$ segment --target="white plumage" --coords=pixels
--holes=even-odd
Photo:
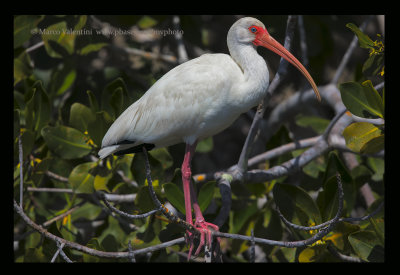
[[[196,141],[213,135],[227,128],[241,114],[257,104],[261,100],[268,85],[268,71],[266,63],[257,53],[254,46],[250,45],[249,53],[258,59],[255,64],[253,59],[251,63],[242,64],[242,68],[227,54],[206,54],[175,67],[156,82],[143,96],[124,111],[113,124],[104,137],[102,143],[102,149],[98,152],[101,159],[112,153],[145,143],[154,144],[156,148],[168,146],[183,142],[192,144]],[[254,67],[255,75],[246,75],[243,69],[250,70]],[[135,141],[131,144],[114,145],[124,140]],[[261,82],[254,79],[262,75]]]
[[[112,125],[104,137],[102,143],[102,149],[98,152],[101,159],[111,154],[143,144],[153,144],[156,148],[168,146],[183,142],[190,144],[202,139],[213,135],[227,128],[242,113],[257,105],[263,97],[269,82],[269,76],[267,66],[263,58],[256,52],[256,46],[261,45],[268,48],[284,57],[299,69],[310,81],[317,95],[319,95],[315,85],[309,75],[298,61],[280,45],[269,35],[262,22],[256,19],[247,17],[239,20],[229,30],[227,40],[230,55],[222,54],[206,54],[175,67],[158,80],[143,96],[124,111]],[[252,33],[250,27],[257,27],[257,33]]]

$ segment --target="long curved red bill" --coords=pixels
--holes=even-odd
[[[298,61],[299,60],[295,57],[285,48],[271,36],[269,34],[265,28],[263,31],[259,33],[253,43],[258,46],[262,46],[274,52],[295,66],[307,79],[311,85],[317,97],[318,101],[321,101],[321,97],[319,92],[317,86],[311,76],[302,64]]]

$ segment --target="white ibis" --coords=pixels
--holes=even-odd
[[[269,72],[265,61],[256,51],[256,46],[262,46],[278,54],[296,67],[309,81],[320,101],[320,96],[316,85],[310,75],[301,63],[269,34],[263,23],[254,18],[246,17],[240,19],[232,25],[228,33],[227,42],[230,54],[206,54],[175,67],[158,80],[143,96],[124,111],[111,126],[102,141],[102,148],[99,152],[100,158],[104,158],[111,154],[119,155],[129,153],[141,152],[143,146],[148,150],[174,145],[182,142],[186,143],[186,149],[182,167],[182,175],[186,215],[186,221],[193,225],[191,202],[193,205],[195,220],[194,226],[201,232],[199,245],[195,256],[205,244],[205,239],[207,235],[207,242],[211,243],[211,230],[218,230],[218,226],[205,221],[198,204],[195,191],[191,183],[191,171],[190,164],[198,141],[218,133],[231,125],[238,116],[258,104],[264,98],[269,82]],[[189,258],[193,248],[193,235],[187,231],[190,248],[189,253]]]

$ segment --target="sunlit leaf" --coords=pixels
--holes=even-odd
[[[309,262],[315,262],[319,261],[322,256],[323,258],[323,254],[327,252],[326,247],[328,245],[315,245],[317,246],[308,247],[301,252],[298,259],[300,263]]]
[[[346,24],[346,26],[350,29],[357,35],[360,47],[370,49],[368,48],[373,48],[374,44],[372,40],[358,28],[355,24],[351,23]]]
[[[92,162],[88,162],[76,166],[72,171],[68,179],[68,181],[71,185],[74,191],[78,193],[92,193],[95,191],[94,186],[94,181],[95,177],[89,172],[91,172],[90,170],[97,166],[97,163]]]
[[[379,136],[372,138],[361,147],[360,152],[360,153],[367,154],[373,154],[379,152],[384,149],[385,137],[384,135],[379,135]]]
[[[381,135],[381,130],[377,127],[370,123],[366,122],[357,122],[352,124],[345,128],[343,132],[343,136],[346,142],[347,147],[356,152],[360,152],[363,147],[368,142],[372,139],[377,137]]]
[[[149,16],[145,15],[137,23],[140,28],[145,29],[152,27],[157,24],[157,20]]]
[[[99,190],[103,190],[109,192],[111,192],[110,191],[107,186],[108,181],[111,179],[112,175],[113,174],[110,174],[105,177],[98,175],[95,176],[94,181],[94,188],[97,192]]]
[[[86,55],[90,53],[98,51],[109,44],[105,43],[96,43],[94,44],[89,44],[85,46],[77,52],[81,55]]]

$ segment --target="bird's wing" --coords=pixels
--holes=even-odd
[[[224,107],[227,95],[235,78],[243,77],[239,68],[229,55],[221,54],[206,54],[175,67],[156,82],[143,96],[124,111],[113,124],[103,138],[102,147],[111,147],[107,149],[102,149],[105,156],[119,150],[120,142],[124,142],[123,150],[127,148],[127,141],[131,141],[131,146],[136,146],[143,143],[153,144],[157,147],[169,146],[181,142],[188,136],[198,136],[205,131],[207,121],[213,121],[213,117],[218,115]]]

